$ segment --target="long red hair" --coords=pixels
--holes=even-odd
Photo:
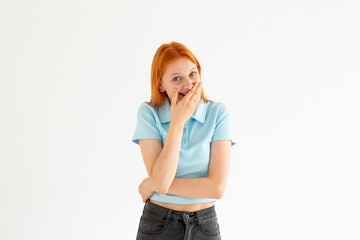
[[[157,50],[154,56],[151,68],[151,100],[147,103],[152,106],[159,106],[163,105],[166,97],[167,97],[166,92],[160,92],[158,87],[162,76],[168,64],[173,61],[180,57],[184,56],[190,59],[197,67],[199,74],[201,80],[201,69],[200,65],[198,61],[194,55],[187,47],[180,43],[172,41],[173,42],[166,44],[161,45]],[[201,91],[201,97],[204,102],[209,102],[209,100],[205,97],[204,90]]]

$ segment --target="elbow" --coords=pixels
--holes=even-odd
[[[168,193],[169,188],[165,186],[157,186],[155,191],[161,194],[165,194],[164,195]]]
[[[164,195],[168,193],[169,189],[169,186],[168,186],[162,182],[160,181],[153,181],[153,187],[154,191],[160,194],[164,194]]]
[[[223,197],[225,190],[225,186],[223,185],[219,185],[215,188],[214,197],[216,199],[221,199]]]
[[[157,193],[165,195],[168,193],[168,190],[164,189],[160,189],[156,191]]]
[[[224,193],[219,191],[215,193],[214,196],[215,199],[221,199],[222,198]]]

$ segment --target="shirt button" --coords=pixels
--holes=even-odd
[[[189,219],[190,218],[189,215],[186,215],[186,219]]]

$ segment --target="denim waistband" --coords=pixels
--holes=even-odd
[[[149,201],[149,199],[148,199],[145,204],[144,208],[143,213],[149,213],[155,217],[156,217],[161,220],[165,220],[167,221],[171,220],[176,222],[180,222],[183,221],[191,223],[196,222],[199,224],[203,221],[207,219],[216,217],[217,215],[215,209],[215,205],[212,206],[208,208],[192,212],[174,210],[160,206]]]

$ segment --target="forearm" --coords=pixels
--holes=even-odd
[[[183,126],[180,124],[170,124],[166,140],[163,148],[158,158],[155,162],[153,166],[150,178],[153,183],[156,187],[157,192],[165,194],[168,190],[175,177],[176,172],[177,168],[182,136],[183,132]]]
[[[220,188],[216,181],[210,178],[206,177],[204,178],[175,178],[170,186],[168,193],[180,196],[194,198],[216,198],[218,199],[222,197],[223,192]]]

